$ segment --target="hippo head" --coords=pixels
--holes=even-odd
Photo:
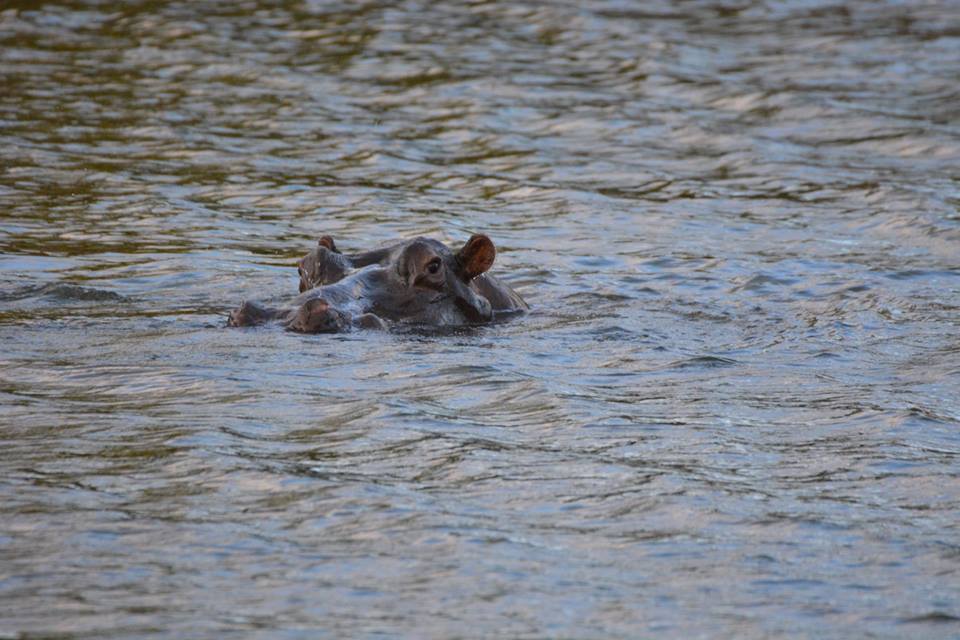
[[[407,242],[396,257],[396,273],[403,285],[409,290],[431,291],[443,294],[440,299],[450,300],[469,322],[489,321],[492,313],[489,301],[475,292],[469,285],[472,279],[488,270],[493,264],[496,252],[492,242],[486,235],[473,235],[458,252],[454,253],[442,243],[430,239],[418,238]]]

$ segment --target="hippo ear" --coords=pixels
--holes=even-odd
[[[340,253],[336,246],[332,237],[333,236],[325,235],[318,240],[318,246],[327,248],[329,250],[335,253]]]
[[[460,277],[467,282],[490,269],[494,262],[496,254],[494,243],[485,235],[477,234],[472,236],[456,255],[457,262],[460,268]]]

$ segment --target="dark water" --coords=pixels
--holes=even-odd
[[[960,616],[960,3],[949,2],[744,2],[346,2],[3,2],[0,14],[0,638],[619,637],[959,637]],[[500,248],[496,270],[528,298],[534,312],[504,325],[437,335],[405,332],[315,336],[222,328],[227,311],[245,298],[281,299],[296,292],[295,260],[325,233],[354,250],[419,233],[459,242],[475,230],[489,234]]]

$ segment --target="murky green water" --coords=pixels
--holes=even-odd
[[[1,3],[0,15],[0,638],[615,637],[951,637],[960,634],[960,6],[950,2],[747,2],[348,2]],[[319,337],[223,328],[227,311],[245,298],[282,299],[297,292],[296,260],[324,233],[353,250],[420,233],[459,242],[475,231],[489,233],[500,249],[496,268],[535,308],[510,323],[450,335],[362,333]]]

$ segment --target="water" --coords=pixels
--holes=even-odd
[[[960,5],[955,2],[747,2],[457,2],[4,3],[0,19],[0,638],[620,637],[956,637],[960,630]],[[297,293],[295,262],[324,233],[350,251],[421,233],[460,242],[473,231],[488,233],[500,247],[496,271],[526,296],[534,311],[510,322],[474,330],[308,336],[223,328],[227,312],[245,298],[280,300]]]

